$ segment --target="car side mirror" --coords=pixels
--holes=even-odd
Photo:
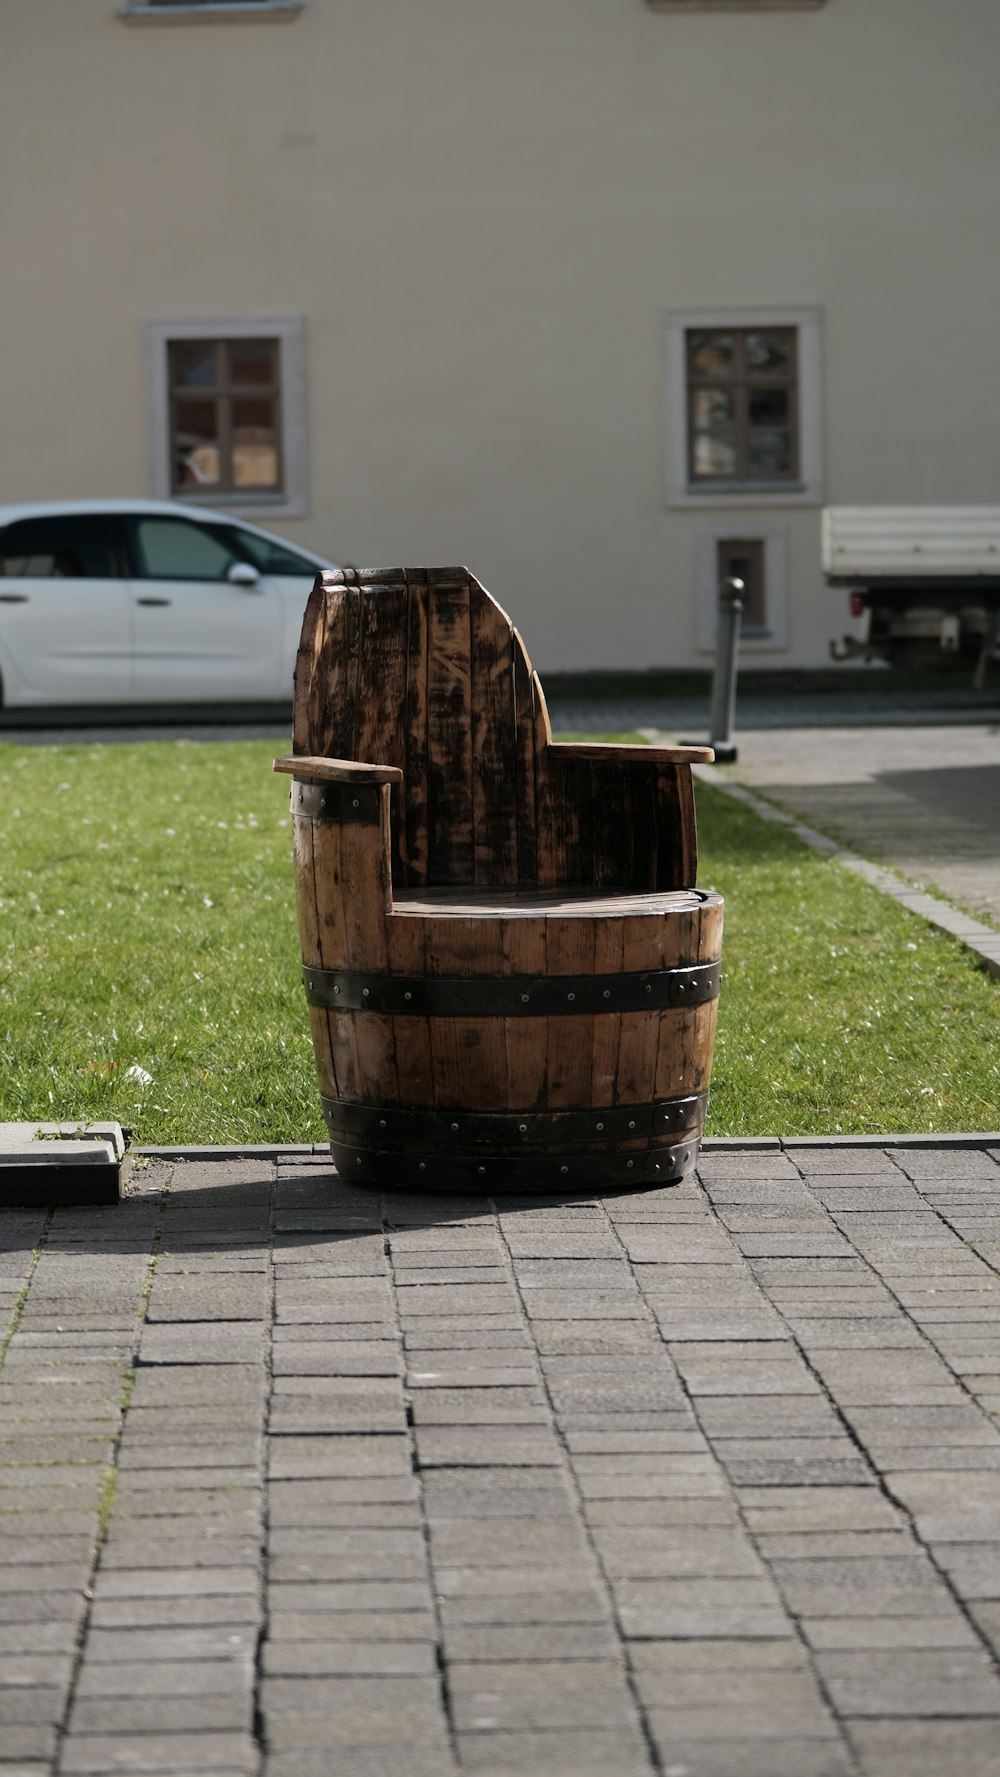
[[[242,561],[237,561],[232,563],[227,571],[226,579],[232,585],[248,589],[256,588],[260,581],[260,574],[257,568],[250,563]]]

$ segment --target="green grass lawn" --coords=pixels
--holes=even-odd
[[[322,1140],[298,956],[286,781],[270,775],[270,756],[285,747],[262,741],[202,745],[174,741],[125,745],[0,747],[0,1119],[115,1117],[143,1143]],[[1000,983],[977,970],[966,953],[848,873],[722,796],[698,787],[703,884],[720,888],[727,902],[723,989],[709,1131],[715,1135],[1000,1130]]]

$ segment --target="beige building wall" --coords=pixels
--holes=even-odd
[[[111,0],[38,0],[2,9],[0,73],[4,347],[0,375],[2,501],[153,493],[145,323],[302,316],[306,344],[308,511],[273,525],[337,560],[369,565],[465,560],[518,619],[540,668],[698,665],[716,535],[764,535],[774,582],[775,634],[747,647],[764,665],[819,664],[841,623],[843,594],[823,591],[819,567],[820,503],[997,502],[998,191],[1000,8],[986,0],[829,0],[820,7],[655,10],[636,0],[306,0],[295,16],[124,20]],[[684,471],[671,437],[664,316],[705,312],[801,311],[816,322],[819,474],[805,496],[673,501]]]

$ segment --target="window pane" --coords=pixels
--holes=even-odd
[[[692,331],[687,334],[689,374],[698,377],[726,376],[733,373],[735,358],[735,339],[730,333]]]
[[[697,476],[733,477],[737,474],[738,454],[735,416],[735,398],[732,389],[719,388],[697,388],[692,391],[693,435],[693,473]]]
[[[751,428],[759,426],[787,426],[789,421],[790,401],[789,390],[780,388],[751,389],[749,393],[749,421]]]
[[[790,329],[749,331],[746,335],[746,361],[748,374],[780,374],[789,372],[793,364],[793,335]]]
[[[174,477],[173,484],[175,491],[187,487],[211,487],[219,485],[221,464],[217,402],[213,400],[195,400],[177,399],[174,403]]]
[[[731,390],[721,388],[697,388],[693,393],[693,414],[696,431],[728,426],[734,420],[734,396]]]
[[[170,373],[172,384],[180,388],[214,387],[218,379],[218,350],[214,341],[172,342],[169,348]]]
[[[235,557],[219,532],[185,520],[166,519],[149,517],[136,520],[135,531],[140,576],[147,579],[223,580]]]
[[[758,389],[749,391],[748,473],[753,477],[790,475],[794,470],[790,413],[790,392],[784,388]]]
[[[786,431],[776,429],[751,432],[748,449],[748,469],[751,476],[756,478],[783,477],[793,473],[793,459],[791,435]]]
[[[266,397],[257,399],[234,399],[232,405],[233,442],[232,451],[233,486],[238,487],[276,488],[279,484],[275,399]]]
[[[734,479],[737,473],[737,449],[734,428],[724,432],[706,433],[696,433],[693,442],[693,468],[695,476]]]
[[[92,514],[25,520],[12,524],[0,533],[0,577],[20,576],[38,578],[108,578],[114,575],[107,521],[104,516]]]
[[[277,381],[276,342],[269,340],[230,341],[228,348],[230,381],[234,387],[250,387],[273,384]]]

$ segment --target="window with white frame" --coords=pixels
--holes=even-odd
[[[715,649],[720,582],[732,576],[743,581],[741,632],[741,647],[750,653],[783,651],[789,646],[788,573],[788,537],[785,525],[774,522],[748,522],[738,519],[704,520],[697,528],[697,562],[696,567],[698,648],[706,653]]]
[[[156,497],[179,497],[218,506],[257,509],[272,516],[305,514],[307,498],[304,348],[301,318],[257,319],[243,318],[149,322],[146,329],[152,490]]]
[[[821,363],[820,319],[818,310],[708,310],[673,313],[664,316],[665,423],[667,458],[667,502],[671,505],[744,505],[813,504],[822,502]]]

